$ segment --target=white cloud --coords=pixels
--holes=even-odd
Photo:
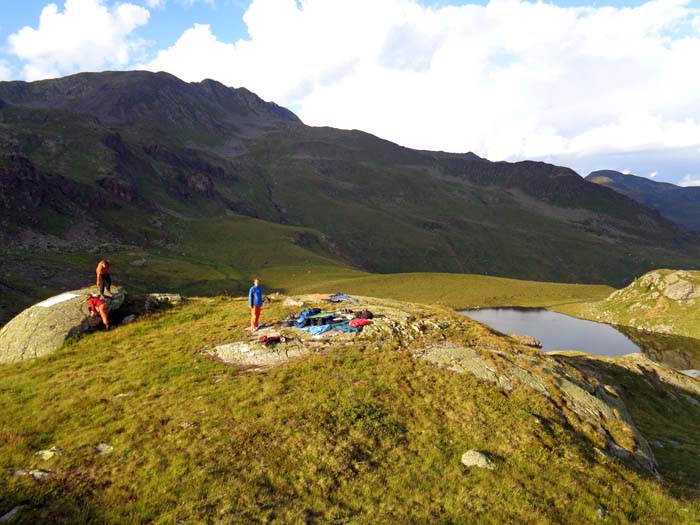
[[[411,147],[459,151],[471,150],[493,159],[594,155],[600,153],[700,146],[700,68],[694,67],[700,52],[700,35],[683,33],[680,27],[700,27],[700,12],[690,6],[689,0],[652,0],[634,8],[563,8],[541,2],[491,0],[488,4],[426,8],[411,0],[253,0],[244,16],[250,37],[230,44],[216,37],[209,26],[197,24],[187,30],[173,46],[159,52],[145,68],[167,71],[194,82],[209,76],[230,85],[245,86],[269,100],[297,108],[301,118],[309,124],[362,129]]]
[[[679,185],[683,187],[700,187],[700,178],[697,178],[690,175],[686,175],[681,181]]]
[[[12,74],[11,69],[9,65],[6,61],[2,60],[0,60],[0,81],[4,81],[9,80],[12,78]]]
[[[109,7],[104,0],[66,0],[62,11],[53,3],[43,8],[37,28],[25,27],[8,37],[9,51],[24,61],[23,76],[29,80],[60,76],[82,70],[98,70],[106,68],[125,68],[133,61],[144,43],[130,36],[134,30],[148,22],[150,12],[143,7],[128,3],[124,3]]]
[[[649,174],[649,178],[654,179],[658,175],[658,171],[653,171],[653,172]]]
[[[213,7],[215,6],[215,0],[179,0],[177,1],[183,5],[190,7],[197,3],[203,3]]]
[[[177,3],[186,7],[191,7],[198,3],[203,3],[208,5],[211,7],[215,7],[215,0],[176,0]],[[166,7],[167,0],[143,0],[144,5],[145,5],[150,9],[162,9]]]

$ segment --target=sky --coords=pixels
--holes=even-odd
[[[0,80],[40,80],[85,71],[140,69],[166,71],[193,83],[210,77],[232,87],[246,87],[264,98],[292,109],[306,124],[362,130],[411,148],[460,152],[472,151],[491,160],[540,160],[568,166],[584,176],[596,169],[611,169],[684,185],[700,185],[700,0],[549,0],[545,1],[505,0],[54,0],[0,0]]]

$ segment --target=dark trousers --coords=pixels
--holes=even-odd
[[[107,274],[102,274],[100,280],[100,294],[104,296],[104,291],[106,287],[107,291],[111,293],[111,277],[109,273],[105,273]]]

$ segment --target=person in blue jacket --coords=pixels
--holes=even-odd
[[[249,307],[251,308],[251,327],[253,330],[257,330],[259,326],[259,322],[263,300],[263,294],[262,287],[260,284],[260,280],[256,278],[252,286],[249,291],[248,298]]]

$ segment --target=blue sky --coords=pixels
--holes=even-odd
[[[361,129],[413,148],[474,152],[494,160],[539,159],[571,166],[583,175],[594,169],[616,169],[675,183],[700,184],[700,74],[696,65],[700,50],[700,0],[547,1],[495,0],[476,2],[401,0],[56,0],[53,9],[49,0],[0,0],[0,80],[35,80],[85,71],[134,68],[168,71],[189,82],[211,77],[233,87],[243,86],[292,109],[308,124]]]

